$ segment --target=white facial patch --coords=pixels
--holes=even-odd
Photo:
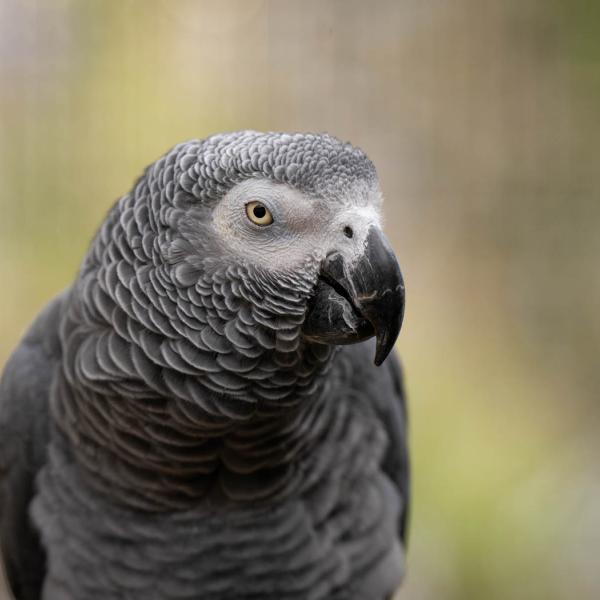
[[[213,225],[222,243],[243,261],[260,265],[271,270],[286,270],[296,268],[312,258],[320,260],[333,250],[343,254],[350,264],[362,253],[370,226],[380,227],[380,193],[376,189],[366,201],[364,193],[351,195],[343,203],[311,197],[285,184],[276,183],[262,179],[251,179],[238,184],[227,193],[213,210]],[[271,224],[264,226],[257,225],[248,218],[246,207],[251,202],[259,202],[271,213],[273,220]]]

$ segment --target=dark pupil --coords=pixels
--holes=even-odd
[[[265,207],[258,205],[260,206],[255,206],[253,209],[253,213],[258,219],[262,219],[266,215],[266,211]]]

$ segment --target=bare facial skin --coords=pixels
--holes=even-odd
[[[345,256],[350,265],[362,254],[368,230],[373,226],[380,228],[380,211],[381,199],[378,190],[365,194],[354,193],[343,203],[334,203],[311,197],[284,184],[259,179],[245,180],[230,190],[214,208],[212,218],[213,226],[225,246],[245,261],[273,270],[285,270],[297,268],[310,258],[323,259],[330,251],[337,251]],[[274,222],[263,226],[253,223],[247,216],[246,205],[251,202],[260,202],[271,214]]]

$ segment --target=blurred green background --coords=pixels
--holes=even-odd
[[[44,302],[72,281],[90,239],[112,202],[127,191],[145,166],[178,141],[221,131],[244,129],[329,132],[361,146],[377,164],[385,196],[386,229],[398,253],[407,283],[407,314],[399,345],[407,373],[415,486],[408,579],[400,597],[413,600],[588,599],[600,598],[600,364],[600,2],[589,0],[486,0],[318,1],[0,0],[0,366]]]

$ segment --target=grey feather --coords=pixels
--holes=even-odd
[[[260,177],[336,206],[352,195],[366,198],[377,185],[376,169],[360,150],[326,135],[237,133],[180,144],[147,169],[130,194],[118,201],[102,225],[70,290],[47,308],[7,365],[0,390],[0,539],[11,585],[17,598],[42,598],[247,599],[385,599],[402,578],[404,525],[409,495],[404,402],[398,370],[393,366],[379,370],[371,364],[372,342],[340,348],[307,342],[300,332],[318,275],[319,260],[307,260],[302,268],[274,271],[258,264],[234,259],[209,226],[211,211],[238,183]]]

